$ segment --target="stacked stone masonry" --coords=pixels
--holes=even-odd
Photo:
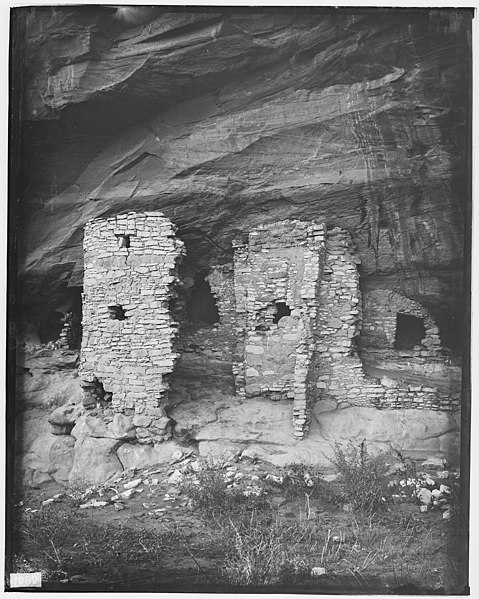
[[[163,441],[169,422],[162,405],[167,389],[166,376],[172,372],[176,357],[172,343],[178,327],[171,317],[169,306],[172,286],[176,281],[176,267],[184,252],[183,243],[175,237],[175,226],[159,212],[149,212],[139,214],[131,213],[91,221],[85,226],[84,253],[83,331],[81,354],[80,374],[87,388],[100,384],[111,399],[112,410],[131,418],[139,442],[146,443]],[[92,393],[85,393],[86,403]]]
[[[63,324],[57,344],[58,348],[69,350],[78,348],[79,341],[81,337],[81,317],[73,312],[68,312],[63,315],[62,320]]]
[[[423,346],[414,351],[424,360],[431,359],[437,360],[437,354],[440,349],[438,330],[430,315],[423,306],[389,290],[377,290],[368,296],[363,315],[357,266],[360,262],[356,256],[348,233],[336,227],[328,232],[326,243],[326,259],[319,293],[320,304],[316,338],[315,365],[317,373],[317,386],[322,398],[333,398],[341,405],[373,405],[379,408],[421,408],[437,410],[452,410],[460,408],[459,394],[443,394],[435,388],[422,385],[409,385],[391,380],[379,384],[364,374],[362,363],[357,350],[357,339],[363,335],[364,322],[370,323],[373,313],[376,324],[383,314],[382,322],[385,326],[389,347],[394,345],[397,312],[404,312],[424,319],[426,334]],[[390,303],[385,302],[384,298],[389,298]],[[370,330],[369,323],[366,332]]]
[[[423,321],[424,331],[424,338],[420,340],[420,344],[415,347],[415,357],[435,357],[441,350],[441,342],[438,328],[426,308],[418,303],[393,291],[384,289],[376,289],[365,295],[364,301],[364,312],[362,330],[362,336],[363,344],[371,343],[376,347],[393,348],[396,340],[397,326],[397,316],[402,314],[413,316]]]
[[[293,220],[258,227],[251,232],[247,241],[234,241],[234,284],[236,303],[236,327],[239,359],[234,368],[237,392],[244,397],[267,395],[273,399],[288,398],[293,399],[293,420],[295,437],[302,438],[309,428],[311,401],[311,365],[314,348],[314,338],[318,307],[318,287],[321,280],[325,251],[324,247],[325,231],[324,225]]]
[[[248,239],[234,242],[235,254],[234,275],[235,279],[237,354],[234,369],[237,390],[244,398],[259,395],[294,399],[295,437],[302,438],[308,430],[310,405],[318,399],[334,398],[340,405],[372,405],[378,408],[402,408],[409,407],[439,410],[459,409],[460,401],[458,394],[445,394],[425,385],[408,385],[399,381],[385,380],[380,383],[365,375],[358,351],[358,340],[362,333],[363,316],[358,267],[360,260],[355,254],[349,234],[340,228],[334,228],[326,233],[322,225],[316,225],[316,237],[309,238],[308,222],[290,221],[252,230]],[[379,290],[383,301],[379,302],[377,293],[368,297],[366,322],[370,324],[373,313],[377,323],[379,314],[383,314],[383,333],[389,347],[394,347],[397,313],[410,314],[424,320],[425,336],[413,351],[419,360],[437,360],[441,348],[438,328],[425,308],[416,302],[387,290]],[[279,301],[291,308],[291,314],[282,318],[276,325],[273,321]],[[392,314],[388,313],[384,300],[385,293]]]
[[[439,332],[430,314],[419,304],[388,290],[376,290],[367,296],[363,311],[358,268],[359,261],[348,233],[338,227],[328,231],[323,224],[295,220],[279,222],[254,228],[246,238],[233,242],[234,263],[212,267],[206,279],[216,302],[220,322],[186,335],[175,351],[173,344],[177,329],[169,308],[177,278],[176,266],[184,252],[183,245],[175,236],[175,227],[160,213],[148,212],[143,214],[132,213],[88,222],[85,231],[85,272],[83,302],[83,332],[80,373],[85,385],[85,405],[110,399],[113,412],[131,419],[137,440],[143,444],[167,439],[169,422],[164,409],[167,386],[165,379],[173,370],[178,350],[183,354],[183,369],[198,370],[197,361],[185,356],[200,351],[211,357],[211,375],[222,376],[225,362],[231,363],[237,394],[240,398],[264,397],[293,400],[294,438],[303,439],[309,428],[311,408],[315,401],[332,397],[340,406],[358,405],[382,408],[424,408],[438,410],[459,409],[459,397],[422,385],[410,385],[390,379],[379,380],[365,375],[358,351],[359,343],[378,342],[394,354],[398,313],[412,315],[424,323],[424,339],[410,351],[421,361],[441,360]]]

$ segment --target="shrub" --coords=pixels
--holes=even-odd
[[[339,481],[343,489],[343,498],[352,505],[354,510],[367,513],[372,513],[384,507],[386,503],[387,485],[385,481],[385,476],[388,470],[388,463],[391,457],[389,452],[383,452],[373,455],[368,452],[365,441],[356,446],[350,442],[344,450],[337,442],[335,446],[334,456],[331,461],[340,475]]]
[[[228,487],[225,479],[222,473],[218,471],[203,470],[193,479],[186,479],[181,483],[180,487],[182,494],[189,498],[191,507],[197,510],[208,518],[212,517],[228,517],[232,513],[261,508],[267,505],[262,494],[256,495],[247,493],[246,488],[240,484],[235,487]]]
[[[315,497],[321,495],[321,486],[322,482],[320,478],[320,474],[318,470],[314,468],[307,467],[303,464],[292,464],[282,470],[283,481],[282,486],[290,498],[303,497],[307,495],[311,497]]]
[[[317,550],[317,544],[311,526],[306,523],[287,524],[276,519],[273,520],[254,510],[248,517],[230,519],[222,528],[225,558],[222,574],[230,584],[241,586],[269,586],[293,580],[299,576],[309,573]]]

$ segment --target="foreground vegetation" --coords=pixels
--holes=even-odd
[[[455,504],[457,483],[449,479],[447,502],[450,517],[444,518],[444,499],[436,492],[437,506],[426,513],[419,511],[418,499],[422,488],[414,477],[413,464],[402,463],[402,486],[390,478],[390,454],[369,455],[365,444],[358,447],[336,448],[334,463],[339,476],[336,482],[327,483],[318,471],[297,464],[267,477],[253,486],[239,476],[232,481],[221,468],[204,468],[180,480],[177,493],[182,506],[171,520],[171,526],[137,526],[132,526],[133,510],[129,520],[119,525],[106,522],[100,509],[81,510],[72,496],[61,502],[46,505],[37,511],[23,512],[16,521],[13,571],[42,571],[45,580],[88,581],[115,583],[155,585],[173,578],[182,564],[188,564],[195,576],[190,579],[193,591],[196,583],[251,588],[288,586],[326,588],[333,586],[388,592],[399,589],[413,592],[460,593],[464,577],[460,570],[465,558],[461,551],[461,523]],[[186,518],[184,529],[178,524]]]

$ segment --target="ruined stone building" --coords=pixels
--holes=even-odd
[[[161,213],[147,212],[142,214],[130,213],[109,218],[90,221],[85,228],[84,245],[85,266],[83,304],[83,331],[80,372],[85,390],[84,403],[95,402],[100,386],[102,399],[110,398],[113,411],[131,418],[139,441],[148,442],[161,440],[168,421],[162,407],[162,400],[167,388],[165,377],[172,372],[176,356],[171,343],[178,325],[172,319],[169,308],[172,286],[176,278],[176,266],[183,253],[183,243],[175,237],[175,228]]]
[[[367,406],[379,408],[426,408],[449,410],[459,406],[459,398],[421,385],[408,385],[386,377],[381,380],[368,375],[360,355],[360,346],[383,348],[400,370],[401,359],[412,356],[422,361],[424,371],[436,361],[442,361],[438,329],[429,313],[420,304],[391,291],[379,289],[367,294],[363,307],[357,258],[349,233],[339,228],[327,229],[323,223],[287,220],[256,227],[240,240],[232,241],[234,257],[233,263],[212,267],[206,280],[216,301],[219,323],[213,330],[223,330],[234,347],[229,358],[238,398],[245,401],[257,397],[273,400],[292,400],[293,437],[300,440],[307,435],[313,406],[319,401],[332,398],[341,406]],[[179,283],[177,265],[184,253],[183,244],[175,235],[175,226],[160,213],[148,212],[141,214],[132,213],[90,221],[84,232],[85,270],[83,304],[83,333],[80,374],[85,393],[84,405],[95,404],[99,398],[115,412],[129,418],[141,443],[161,442],[169,421],[164,407],[168,388],[167,379],[174,370],[178,354],[173,343],[179,325],[174,321],[171,311],[174,284]]]

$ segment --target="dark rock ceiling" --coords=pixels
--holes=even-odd
[[[82,283],[82,229],[87,219],[132,210],[159,209],[176,223],[188,249],[191,268],[200,269],[231,259],[231,238],[257,224],[287,218],[316,219],[348,229],[358,247],[363,288],[387,287],[429,306],[451,344],[462,320],[462,287],[464,228],[469,206],[470,54],[471,12],[458,10],[360,9],[268,9],[171,13],[160,7],[121,13],[107,6],[17,8],[13,13],[12,80],[14,115],[11,213],[18,236],[18,309],[32,320],[46,318],[46,313],[70,301]]]

